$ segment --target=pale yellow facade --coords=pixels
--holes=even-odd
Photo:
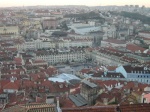
[[[19,34],[19,27],[17,26],[1,26],[0,29],[0,34],[12,34],[16,35]]]

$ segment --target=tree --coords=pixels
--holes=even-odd
[[[67,33],[65,32],[60,31],[56,31],[52,33],[52,36],[60,37],[63,36],[67,36]]]

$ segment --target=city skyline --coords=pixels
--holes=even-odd
[[[103,1],[101,0],[93,2],[94,1],[88,0],[75,0],[77,1],[63,0],[64,1],[60,0],[53,1],[51,0],[43,0],[45,1],[38,0],[34,1],[28,0],[21,0],[21,3],[20,0],[1,0],[0,3],[0,7],[6,7],[21,6],[28,6],[43,5],[79,5],[94,6],[99,6],[112,5],[116,5],[120,6],[125,5],[137,5],[141,6],[143,5],[147,7],[150,7],[150,3],[149,0],[143,0],[145,1],[140,0],[136,0],[136,3],[135,0],[120,0],[122,1],[114,0],[109,0]]]

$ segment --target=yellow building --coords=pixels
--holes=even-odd
[[[21,22],[22,26],[30,26],[31,24],[29,20],[25,20]]]
[[[7,34],[18,35],[19,33],[19,27],[17,26],[10,25],[12,26],[0,26],[0,34]]]

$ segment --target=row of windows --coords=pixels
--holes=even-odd
[[[36,57],[43,58],[53,58],[51,59],[58,58],[65,58],[66,60],[66,57],[70,58],[71,57],[75,57],[79,58],[84,57],[84,53],[83,55],[57,55],[53,56],[55,55],[48,56],[42,55],[44,56],[38,56]]]
[[[148,78],[150,77],[143,75],[145,76],[140,75],[142,76],[138,75],[138,78]]]
[[[150,80],[146,79],[129,79],[132,81],[136,81],[146,83],[150,83]]]
[[[31,109],[26,112],[54,112],[56,111],[52,108],[42,108],[40,109]]]

